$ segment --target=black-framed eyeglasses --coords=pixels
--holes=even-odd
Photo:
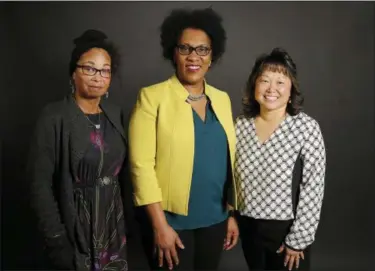
[[[98,71],[102,77],[107,78],[111,77],[111,69],[106,68],[102,69],[97,69],[94,67],[87,65],[77,65],[77,67],[82,69],[83,74],[91,76],[94,76]]]
[[[182,55],[190,55],[194,50],[198,56],[206,56],[210,53],[211,49],[210,47],[205,46],[201,45],[196,47],[193,47],[185,44],[181,44],[176,46],[178,50],[178,52]]]

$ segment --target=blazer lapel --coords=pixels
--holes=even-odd
[[[211,92],[210,86],[206,85],[206,93],[209,98],[210,98],[212,107],[219,121],[223,127],[228,137],[228,131],[226,126],[227,122],[227,118],[228,112],[224,105],[221,105],[222,102],[219,97],[218,98],[212,90]]]

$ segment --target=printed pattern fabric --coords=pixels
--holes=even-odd
[[[74,186],[74,192],[75,206],[78,213],[80,228],[83,229],[85,238],[84,242],[87,255],[85,263],[87,270],[103,271],[110,270],[127,271],[128,267],[126,255],[126,247],[125,224],[121,191],[117,177],[121,169],[125,155],[125,146],[121,136],[105,117],[102,112],[99,118],[99,114],[87,115],[92,123],[100,123],[100,129],[93,129],[90,135],[90,146],[78,167],[78,172]]]
[[[236,119],[236,125],[237,147],[235,163],[235,178],[239,193],[239,210],[242,215],[257,219],[280,220],[295,219],[285,240],[285,244],[293,249],[302,250],[313,242],[319,221],[324,193],[324,185],[326,161],[325,146],[319,125],[314,119],[304,113],[300,113],[294,116],[287,115],[286,118],[266,141],[262,143],[258,140],[255,128],[254,119],[241,116]],[[299,155],[302,160],[302,179],[299,183],[300,190],[295,214],[293,211],[292,192],[292,180],[294,166]]]

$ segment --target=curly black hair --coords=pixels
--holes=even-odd
[[[120,55],[117,49],[113,43],[109,41],[106,35],[102,32],[98,30],[90,29],[84,32],[83,34],[73,40],[75,47],[72,52],[70,61],[69,66],[69,74],[71,77],[77,67],[77,63],[82,55],[86,52],[93,48],[99,48],[103,49],[107,51],[111,58],[111,70],[113,75],[117,72],[120,62]]]
[[[206,33],[211,40],[212,54],[212,63],[214,64],[222,56],[225,51],[226,39],[226,32],[222,24],[222,17],[211,8],[207,8],[203,9],[197,9],[193,10],[185,9],[175,9],[165,18],[160,28],[161,34],[160,33],[161,45],[163,49],[163,57],[168,60],[174,65],[173,58],[174,54],[174,50],[183,31],[188,28],[200,29]]]
[[[270,54],[263,54],[257,58],[251,72],[247,82],[244,95],[242,100],[243,110],[243,114],[248,117],[256,117],[260,112],[260,106],[255,97],[255,87],[258,77],[266,70],[276,71],[281,72],[289,77],[292,83],[290,101],[287,105],[286,112],[292,116],[298,114],[302,109],[304,98],[300,90],[297,78],[297,69],[296,65],[287,51],[281,48],[274,48]]]

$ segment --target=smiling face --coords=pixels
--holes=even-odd
[[[212,53],[211,46],[211,42],[209,36],[203,31],[198,29],[186,28],[182,33],[180,38],[178,42],[179,48],[175,49],[174,59],[176,64],[177,74],[179,78],[183,84],[192,85],[196,85],[202,83],[211,63]],[[189,55],[189,47],[197,48],[196,49],[198,52],[192,51]]]
[[[83,98],[90,99],[95,99],[99,98],[105,94],[108,90],[110,84],[111,78],[111,58],[107,51],[103,49],[97,48],[93,48],[83,54],[78,61],[76,69],[72,75],[74,82],[75,86],[76,94]],[[102,70],[102,72],[97,71],[96,74],[94,69]],[[88,75],[94,73],[94,75]],[[100,74],[102,73],[105,77]]]
[[[280,70],[282,69],[275,70],[265,69],[258,77],[256,81],[255,88],[255,100],[259,103],[261,111],[286,110],[287,105],[291,95],[292,83],[289,77]]]

